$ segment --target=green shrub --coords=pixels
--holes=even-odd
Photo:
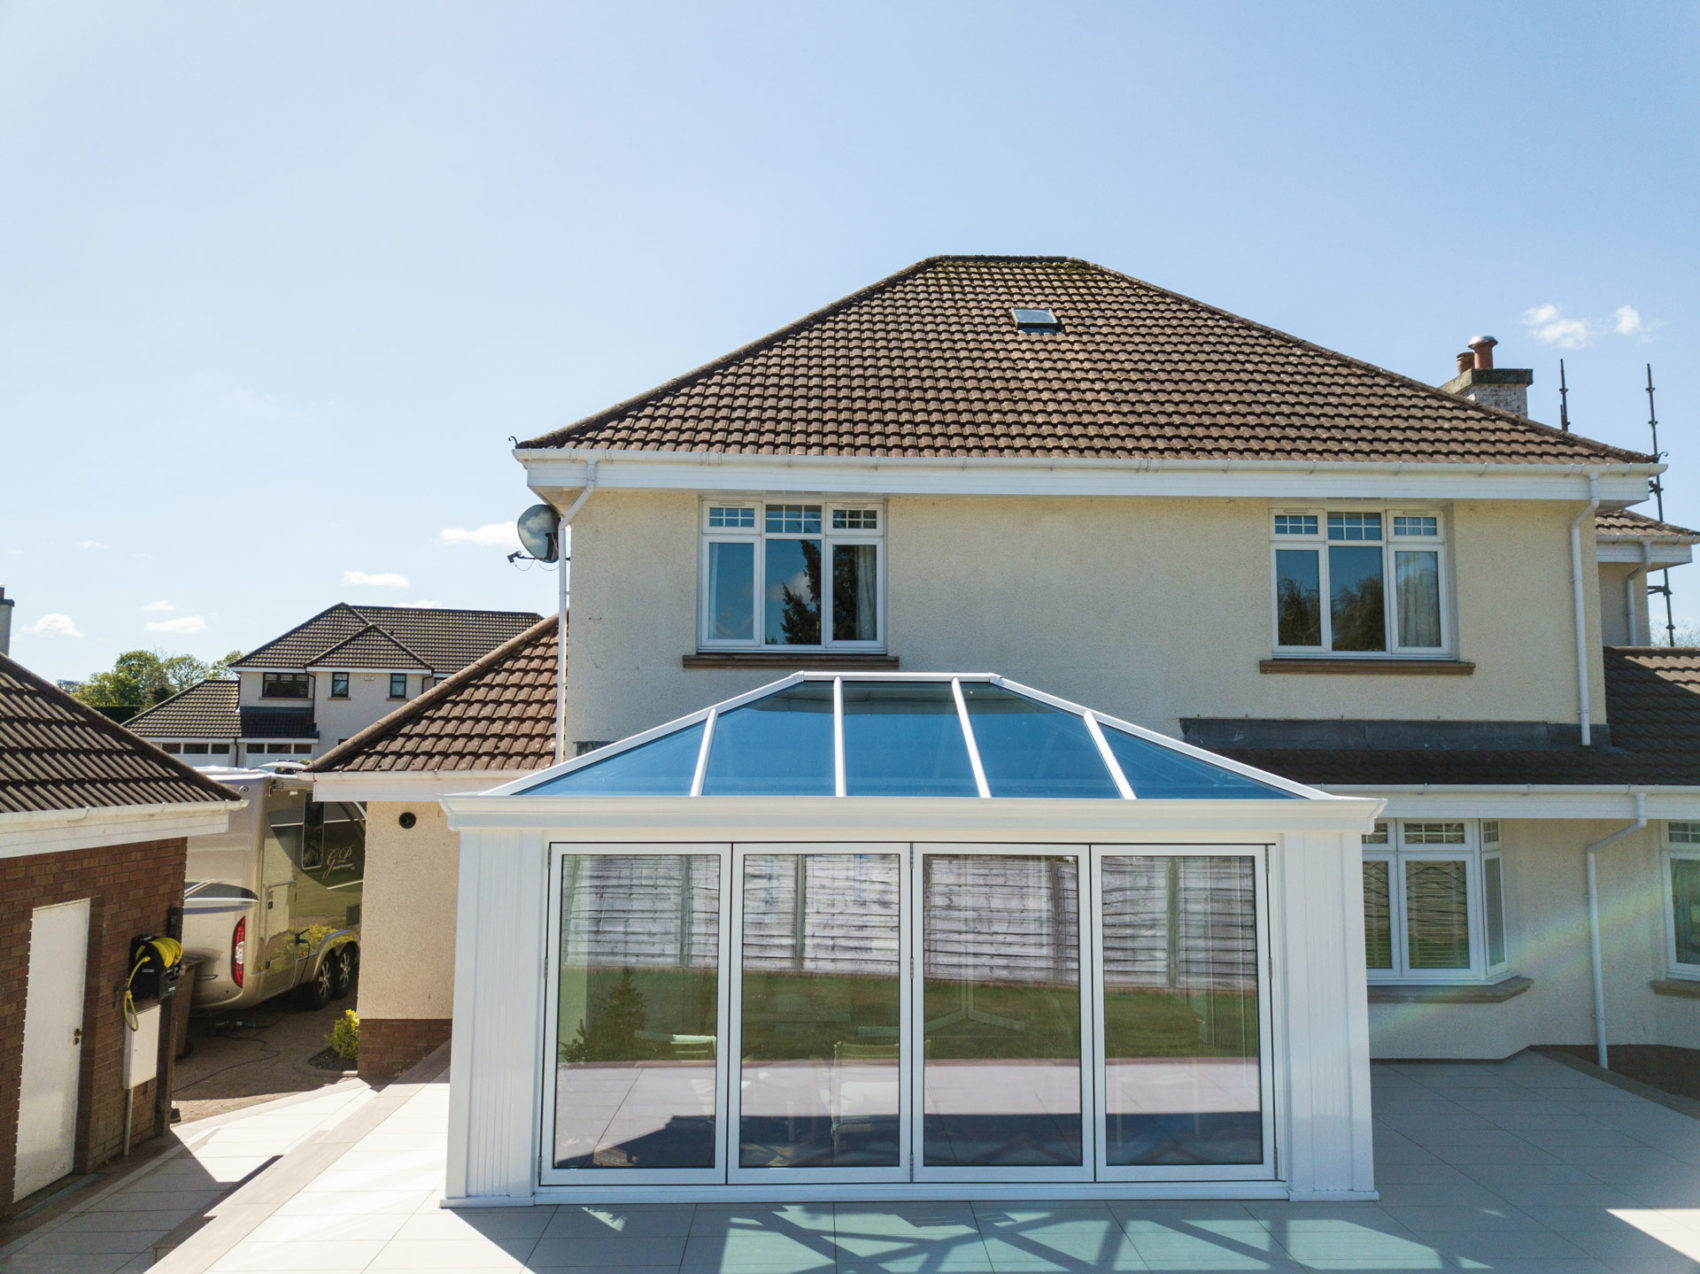
[[[334,1026],[328,1038],[331,1048],[346,1061],[352,1062],[356,1059],[358,1050],[360,1020],[354,1010],[346,1010]]]

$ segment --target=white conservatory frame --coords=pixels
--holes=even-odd
[[[450,828],[461,833],[447,1201],[450,1207],[592,1202],[860,1199],[1011,1197],[1373,1199],[1373,1175],[1360,838],[1383,808],[1381,800],[1323,794],[987,674],[853,674],[844,680],[985,681],[1085,716],[1102,752],[1100,722],[1302,797],[1137,800],[1115,772],[1124,799],[991,798],[975,758],[980,797],[759,797],[530,795],[525,789],[702,720],[709,722],[691,790],[699,792],[715,714],[802,680],[832,680],[832,674],[800,675],[485,793],[442,797]],[[741,863],[749,852],[901,852],[915,863],[925,852],[1067,853],[1080,862],[1083,1168],[1045,1177],[1020,1169],[745,1169],[726,1163],[739,1063],[736,961]],[[717,1167],[634,1181],[631,1170],[551,1169],[543,1152],[553,1119],[554,998],[548,973],[558,941],[556,865],[567,852],[679,853],[695,850],[722,862],[719,1016],[729,1082],[717,1086]],[[1256,861],[1264,1164],[1129,1170],[1104,1164],[1105,1089],[1093,1040],[1103,1035],[1102,936],[1098,928],[1099,864],[1105,855],[1142,851],[1165,855],[1250,854]],[[907,1070],[902,1158],[908,1161],[919,1124],[921,1065]],[[920,907],[912,905],[916,867],[903,870],[903,960],[919,947]],[[913,1040],[919,994],[903,979],[903,1040]]]

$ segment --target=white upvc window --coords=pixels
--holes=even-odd
[[[1440,509],[1396,506],[1274,507],[1271,524],[1274,650],[1281,654],[1441,657],[1449,653],[1453,644],[1444,516]]]
[[[870,501],[838,501],[790,497],[781,499],[713,499],[702,501],[699,581],[699,649],[707,650],[791,648],[854,651],[883,651],[886,638],[885,593],[885,507]]]
[[[1667,924],[1667,957],[1670,974],[1675,977],[1700,979],[1700,821],[1671,821],[1664,824],[1663,874]]]
[[[1510,965],[1504,918],[1504,875],[1498,822],[1455,819],[1378,821],[1373,832],[1362,839],[1366,966],[1370,982],[1470,982],[1499,977]]]

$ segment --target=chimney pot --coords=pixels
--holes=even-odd
[[[1456,354],[1458,374],[1466,373],[1475,367],[1475,354],[1471,351],[1467,350]]]
[[[1481,370],[1491,370],[1493,366],[1493,349],[1498,343],[1496,339],[1490,336],[1478,336],[1472,338],[1468,343],[1469,347],[1474,353],[1474,367]]]

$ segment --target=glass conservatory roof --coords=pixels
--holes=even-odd
[[[1322,796],[1312,790],[993,675],[801,673],[497,789],[501,794],[603,797],[894,797],[1150,799],[1259,799]]]

